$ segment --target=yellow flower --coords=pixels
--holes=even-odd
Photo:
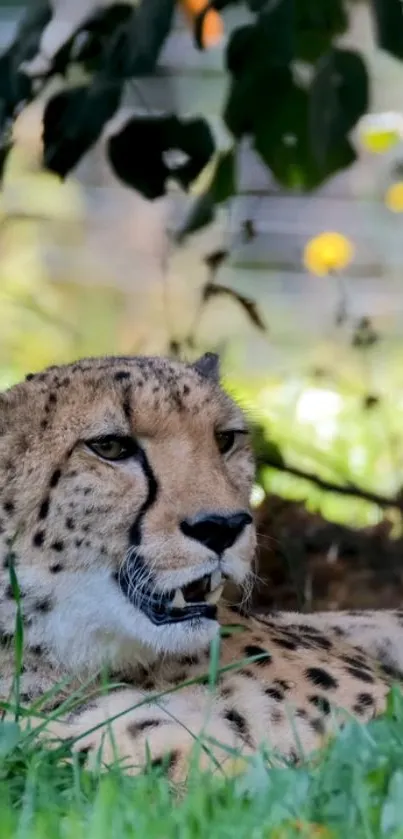
[[[385,153],[400,141],[400,134],[395,130],[385,130],[375,129],[373,130],[367,130],[366,132],[362,132],[361,138],[361,142],[364,148],[373,153],[377,154],[381,154]]]
[[[352,243],[348,238],[337,232],[325,232],[309,240],[304,250],[304,264],[308,271],[319,276],[325,276],[331,272],[335,271],[339,271],[346,267],[352,260],[354,251]]]
[[[366,150],[376,154],[381,154],[385,153],[402,140],[403,134],[403,118],[402,114],[396,113],[381,113],[379,114],[369,114],[362,118],[358,126],[358,133],[361,144]]]
[[[393,212],[403,212],[403,181],[399,181],[390,186],[386,192],[385,197],[385,204],[387,208]]]

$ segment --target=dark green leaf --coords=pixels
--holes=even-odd
[[[114,43],[124,35],[125,27],[134,13],[133,5],[123,2],[97,10],[93,14],[86,18],[69,39],[54,56],[51,69],[51,74],[64,74],[70,64],[81,64],[86,71],[93,72],[101,69],[111,50]]]
[[[44,166],[64,178],[74,168],[83,156],[98,140],[105,125],[112,117],[119,106],[121,93],[121,82],[96,81],[91,87],[83,86],[68,89],[57,94],[48,101],[45,109],[43,121]]]
[[[326,134],[326,144],[322,144],[318,129],[319,118],[326,123],[329,101],[317,108],[316,103],[324,93],[324,79],[320,78],[321,86],[315,79],[313,118],[310,113],[307,92],[294,83],[291,66],[301,44],[298,40],[303,26],[305,33],[325,33],[326,47],[330,45],[332,36],[345,29],[347,19],[343,0],[332,0],[322,5],[312,0],[284,0],[280,2],[259,5],[257,23],[241,27],[230,37],[227,52],[227,65],[232,77],[231,85],[224,112],[225,123],[236,139],[252,134],[256,150],[280,183],[291,188],[312,189],[338,171],[352,164],[357,156],[346,134],[367,106],[367,74],[362,60],[352,52],[338,50],[334,60],[341,83],[332,101],[331,125]],[[310,55],[319,54],[310,41]],[[319,76],[327,68],[319,68]],[[316,129],[311,132],[311,121]],[[333,138],[333,127],[337,134]]]
[[[281,99],[285,87],[289,84],[291,76],[290,65],[294,55],[294,33],[293,0],[285,0],[279,3],[274,3],[260,15],[256,24],[241,27],[232,34],[229,40],[226,57],[227,67],[233,78],[224,113],[225,122],[235,137],[241,137],[245,134],[252,133],[256,118],[270,107],[270,100],[274,98]]]
[[[380,47],[399,59],[403,59],[403,8],[401,0],[370,0],[375,27],[377,43]]]
[[[272,3],[259,17],[256,23],[238,27],[230,36],[226,52],[226,67],[234,77],[239,78],[247,74],[253,75],[261,69],[289,66],[294,54],[293,0],[285,0],[281,2]]]
[[[296,57],[304,61],[315,62],[321,55],[329,50],[335,37],[345,32],[348,25],[348,17],[344,0],[325,0],[325,2],[318,2],[318,0],[295,0],[296,13]]]
[[[35,2],[27,8],[18,27],[16,35],[12,43],[0,58],[0,131],[6,120],[13,117],[18,106],[31,100],[33,96],[31,80],[20,70],[20,66],[23,62],[31,60],[37,53],[42,32],[51,19],[51,10],[49,2]]]
[[[267,2],[267,0],[246,0],[246,3],[249,8],[252,12],[257,13],[261,12]]]
[[[177,182],[186,190],[205,167],[211,158],[215,149],[213,137],[207,122],[203,119],[182,120],[175,116],[162,117],[132,117],[120,131],[108,140],[108,154],[109,160],[116,174],[122,181],[140,192],[151,201],[165,194],[166,183],[169,177]]]
[[[295,0],[276,0],[276,2],[271,2],[264,5],[263,11],[259,14],[256,26],[258,32],[262,34],[262,39],[266,46],[266,63],[271,66],[283,67],[289,66],[294,57],[295,51]]]
[[[255,148],[280,183],[290,188],[303,189],[313,189],[337,171],[350,165],[355,159],[355,152],[347,139],[341,138],[338,144],[329,150],[325,161],[318,161],[313,150],[309,128],[309,109],[308,94],[290,81],[281,98],[277,97],[260,115],[260,119],[255,129]]]
[[[232,33],[229,39],[226,52],[226,66],[228,70],[235,78],[239,79],[248,72],[251,65],[255,62],[254,55],[257,45],[260,51],[262,51],[263,45],[256,26],[252,24],[248,24],[237,29]]]
[[[231,149],[220,156],[211,185],[210,184],[209,192],[212,198],[214,204],[219,204],[224,202],[233,196],[236,191],[236,170],[235,151]]]
[[[223,11],[223,10],[229,6],[243,5],[243,0],[210,0],[209,7],[214,9],[219,12]]]
[[[233,79],[228,99],[224,111],[224,119],[228,128],[235,137],[240,139],[245,135],[256,134],[257,124],[270,120],[276,110],[281,107],[281,103],[288,93],[292,80],[291,71],[287,68],[269,68],[262,66],[256,69],[254,73],[248,72],[239,79]]]
[[[326,168],[329,157],[337,151],[337,147],[346,140],[346,136],[360,118],[368,110],[369,92],[369,82],[365,63],[357,53],[349,50],[331,49],[317,64],[310,90],[309,105],[310,136],[313,152],[320,165]]]
[[[143,0],[140,4],[134,9],[127,23],[118,33],[105,56],[102,71],[108,78],[130,78],[147,75],[153,72],[163,45],[171,28],[176,0]]]
[[[2,180],[2,179],[7,159],[13,145],[12,142],[4,142],[0,147],[0,185]]]

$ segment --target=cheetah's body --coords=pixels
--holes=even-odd
[[[227,762],[230,746],[249,754],[263,744],[288,757],[317,748],[334,724],[333,708],[343,708],[365,721],[383,709],[391,678],[403,675],[403,633],[401,612],[294,614],[248,617],[222,606],[217,617],[193,600],[192,617],[185,620],[182,606],[177,607],[174,621],[158,623],[175,613],[161,601],[180,589],[188,594],[202,577],[213,588],[214,573],[221,572],[244,587],[250,584],[256,533],[246,514],[254,470],[242,414],[217,384],[214,358],[204,357],[194,366],[158,359],[112,358],[87,360],[61,368],[52,368],[0,395],[0,633],[0,694],[6,698],[12,685],[14,665],[13,642],[16,606],[10,586],[10,555],[14,556],[24,620],[25,653],[21,687],[23,701],[37,699],[62,679],[71,679],[57,701],[81,685],[82,700],[73,712],[51,723],[54,734],[77,738],[77,748],[93,751],[102,743],[104,761],[109,762],[118,754],[130,768],[142,768],[148,752],[156,763],[167,755],[172,778],[183,777],[195,738],[203,732],[211,745],[201,752],[200,761],[213,766]],[[243,518],[233,541],[217,553],[205,531],[199,540],[199,520],[206,512],[214,516]],[[221,623],[221,673],[214,691],[202,678],[209,670],[209,647]],[[94,698],[94,681],[104,668],[124,686]],[[134,447],[124,459],[107,459],[105,453],[115,451],[116,439]],[[216,440],[234,441],[227,453],[219,453]],[[96,727],[107,718],[114,720],[108,727]],[[199,682],[179,688],[183,681],[195,679]],[[93,680],[87,691],[83,686],[87,677]],[[151,695],[170,691],[157,700]]]

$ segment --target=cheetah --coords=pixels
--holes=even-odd
[[[272,756],[296,761],[323,746],[344,713],[365,722],[382,711],[392,682],[401,681],[403,670],[403,611],[305,614],[290,613],[248,614],[247,609],[229,606],[225,599],[225,580],[238,584],[247,596],[253,580],[256,533],[249,503],[255,468],[244,414],[221,386],[218,356],[208,353],[192,364],[159,357],[114,357],[90,358],[32,375],[0,395],[0,696],[6,701],[13,687],[16,614],[23,615],[24,655],[20,683],[20,701],[39,703],[48,717],[50,738],[68,738],[88,763],[100,759],[106,768],[118,757],[126,771],[136,773],[150,764],[164,767],[173,783],[185,780],[195,753],[201,769],[224,773],[235,753],[249,757],[264,747]],[[71,695],[80,697],[73,709],[65,710]],[[11,565],[18,581],[19,595],[11,583]],[[214,673],[210,662],[213,649],[217,658]]]

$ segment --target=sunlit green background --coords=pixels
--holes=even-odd
[[[104,193],[112,186],[96,168],[63,183],[39,170],[40,136],[38,112],[30,108],[17,124],[18,144],[9,159],[0,200],[0,386],[6,388],[29,372],[85,355],[166,351],[171,338],[180,339],[198,316],[198,289],[205,278],[205,266],[199,271],[197,246],[164,254],[173,267],[166,283],[163,271],[156,281],[140,268],[135,282],[125,275],[125,268],[111,268],[121,257],[119,240],[109,246],[102,242],[102,226],[93,232],[86,188],[101,183]],[[267,437],[278,445],[286,463],[339,484],[352,483],[386,496],[395,496],[403,484],[403,345],[387,318],[376,325],[378,341],[369,350],[351,347],[351,334],[313,334],[308,324],[293,342],[296,307],[290,313],[286,293],[280,318],[277,309],[271,320],[270,300],[262,301],[269,328],[267,337],[256,335],[232,302],[220,301],[201,323],[197,343],[201,350],[211,347],[222,349],[226,384],[244,404],[250,416],[264,427]],[[378,506],[361,500],[319,490],[315,485],[272,468],[264,468],[253,496],[257,504],[268,491],[305,501],[311,510],[319,510],[329,519],[356,525],[374,524],[384,515]],[[389,176],[379,184],[379,161],[366,159],[360,194],[369,194],[372,203],[364,212],[373,214],[373,238],[380,241],[386,211],[381,198]],[[241,260],[237,265],[237,279],[259,304],[265,293],[265,273],[261,269],[255,284],[250,279],[258,258],[253,266]],[[301,294],[301,310],[330,294],[330,281],[307,278],[308,300]],[[136,218],[128,216],[126,266],[139,245],[138,218],[144,219],[148,211],[143,203]],[[403,231],[403,217],[394,217],[394,243]],[[329,223],[326,218],[318,218],[318,227],[310,232],[313,236]],[[386,513],[399,530],[399,516],[391,510]],[[154,221],[150,218],[146,233],[151,241]],[[269,267],[272,278],[276,273],[275,258]],[[302,254],[299,250],[294,257],[302,263]],[[294,244],[290,233],[290,252]]]
[[[0,374],[2,387],[9,386],[29,372],[49,364],[66,362],[81,355],[142,350],[141,339],[136,347],[136,336],[130,334],[130,318],[127,314],[127,295],[117,289],[85,285],[73,277],[53,283],[42,252],[43,241],[50,237],[79,248],[83,238],[83,211],[79,184],[72,182],[62,185],[52,176],[33,171],[24,174],[25,156],[16,152],[11,160],[0,205],[0,302]],[[379,403],[366,407],[367,385],[356,376],[356,359],[352,359],[350,380],[329,379],[325,372],[313,369],[310,375],[294,375],[291,364],[284,374],[235,375],[232,363],[224,366],[228,385],[246,407],[251,418],[259,421],[278,445],[287,462],[343,485],[349,481],[380,493],[394,495],[401,487],[403,475],[403,395],[393,388],[393,369],[390,376],[391,391],[387,382],[379,382]],[[256,486],[254,498],[258,503],[264,490],[306,500],[310,509],[320,509],[327,518],[355,524],[375,523],[381,516],[379,508],[366,502],[323,492],[309,483],[270,468],[263,470],[263,487]],[[392,360],[398,367],[400,353],[398,347]],[[231,354],[237,357],[236,341]]]

